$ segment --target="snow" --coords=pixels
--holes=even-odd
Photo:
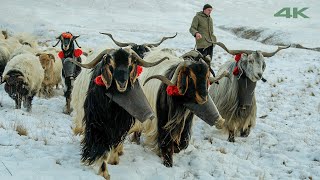
[[[156,180],[171,179],[320,179],[320,52],[291,48],[282,51],[270,58],[266,58],[267,68],[263,76],[268,80],[266,83],[258,82],[256,90],[258,111],[257,125],[247,138],[237,138],[235,143],[227,142],[227,136],[199,119],[195,119],[191,143],[187,149],[174,156],[174,164],[172,168],[166,168],[159,157],[146,148],[126,141],[124,155],[120,157],[120,165],[107,165],[112,179],[152,179]],[[220,1],[162,0],[133,1],[99,0],[84,1],[74,0],[49,0],[35,1],[15,0],[7,1],[1,0],[0,13],[0,29],[6,29],[12,33],[26,32],[34,34],[42,43],[48,40],[51,45],[55,43],[55,37],[66,30],[79,35],[78,41],[81,46],[92,48],[96,51],[109,47],[116,47],[110,39],[98,32],[111,32],[117,40],[126,42],[151,43],[159,41],[162,36],[170,36],[178,32],[178,36],[174,39],[165,41],[160,47],[175,49],[178,54],[188,51],[194,47],[194,40],[188,31],[192,19],[196,12],[202,9],[203,4],[209,3],[214,6],[213,14],[216,37],[230,49],[247,49],[267,51],[276,50],[276,46],[263,44],[258,41],[271,34],[278,36],[273,43],[299,43],[308,47],[319,47],[320,37],[319,11],[320,1],[313,0],[273,1],[244,0],[235,2],[231,0]],[[0,179],[24,180],[50,179],[103,179],[90,168],[80,163],[80,137],[72,134],[72,117],[62,113],[65,102],[62,89],[56,91],[56,96],[49,99],[34,97],[32,113],[23,108],[19,110],[14,109],[14,102],[5,92],[2,85],[0,89],[0,101],[4,107],[0,107]],[[310,7],[304,12],[309,18],[289,19],[276,17],[272,15],[284,7]],[[256,41],[238,38],[227,29],[240,28],[262,30],[261,36]],[[216,72],[220,65],[231,57],[220,48],[215,46],[213,66]],[[20,136],[16,130],[20,128]]]

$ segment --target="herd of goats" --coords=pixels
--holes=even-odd
[[[170,49],[157,47],[165,40],[174,38],[177,34],[170,37],[163,37],[159,43],[138,45],[134,43],[123,43],[115,40],[110,33],[100,33],[110,37],[115,44],[121,48],[115,49],[106,49],[99,53],[82,51],[76,39],[80,37],[67,32],[60,34],[54,47],[46,47],[41,51],[36,40],[27,35],[10,35],[4,30],[0,35],[0,63],[1,83],[8,94],[15,102],[15,108],[20,109],[22,104],[27,111],[31,111],[33,96],[49,98],[54,95],[53,90],[63,84],[66,101],[64,113],[69,114],[73,111],[74,134],[82,134],[81,149],[81,159],[84,164],[93,166],[96,172],[105,178],[110,179],[106,164],[119,164],[119,155],[123,154],[123,143],[126,136],[131,134],[131,140],[140,143],[140,135],[144,136],[144,145],[150,148],[161,157],[165,166],[172,167],[173,163],[173,153],[178,153],[189,146],[194,115],[199,117],[208,124],[229,133],[228,141],[234,142],[236,136],[247,137],[255,125],[257,108],[254,90],[256,86],[256,82],[263,79],[263,73],[266,67],[265,58],[273,56],[279,51],[288,47],[280,47],[275,51],[270,53],[261,51],[243,50],[230,50],[221,42],[213,43],[235,57],[221,66],[215,78],[212,73],[210,56],[205,57],[195,49],[180,56]],[[60,43],[61,49],[53,48]]]

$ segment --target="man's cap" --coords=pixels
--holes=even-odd
[[[203,7],[203,11],[204,10],[208,8],[212,8],[213,7],[209,4],[205,4]]]

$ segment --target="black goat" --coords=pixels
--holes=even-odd
[[[64,32],[59,36],[57,37],[58,41],[53,47],[57,46],[61,40],[61,50],[58,55],[61,58],[63,66],[62,75],[65,86],[66,86],[64,90],[64,95],[66,99],[66,104],[65,108],[64,113],[69,114],[70,114],[71,110],[70,106],[71,98],[71,94],[73,86],[73,83],[76,78],[79,74],[81,70],[81,67],[77,66],[70,61],[71,59],[75,59],[79,62],[81,63],[81,57],[82,51],[79,49],[75,49],[74,42],[75,42],[78,47],[81,48],[78,44],[76,40],[76,39],[81,36],[75,36],[71,34],[73,33],[68,32]]]
[[[76,103],[79,107],[73,107],[76,109],[83,107],[84,111],[84,116],[82,121],[84,126],[84,137],[82,141],[82,161],[88,165],[94,164],[98,169],[98,173],[107,179],[110,178],[107,169],[107,163],[111,153],[110,151],[122,143],[134,122],[135,118],[143,121],[154,116],[149,104],[141,88],[137,79],[138,75],[138,65],[145,67],[152,67],[162,62],[165,58],[153,63],[149,63],[143,60],[133,51],[129,48],[124,49],[109,49],[102,52],[93,60],[88,64],[81,64],[74,60],[70,60],[80,66],[86,68],[92,68],[90,80],[85,71],[79,75],[77,82],[84,79],[90,81],[89,86],[85,95],[77,98],[85,98],[84,104]],[[75,87],[75,90],[79,90],[83,87]]]
[[[160,65],[155,68],[149,68],[141,75],[141,80],[147,82],[151,79],[155,78],[161,80],[161,82],[157,81],[152,82],[143,87],[145,93],[154,110],[157,114],[157,119],[152,121],[147,121],[143,124],[146,136],[146,145],[149,145],[159,151],[165,166],[171,167],[173,162],[172,156],[174,152],[177,153],[181,150],[187,148],[189,143],[193,117],[196,115],[212,126],[217,120],[222,119],[211,98],[208,94],[209,83],[214,82],[223,77],[222,76],[215,78],[209,77],[210,73],[208,65],[201,58],[199,61],[191,60],[185,60],[174,55],[162,51],[160,52],[151,52],[144,59],[149,61],[160,58],[163,56],[169,57],[169,61]]]

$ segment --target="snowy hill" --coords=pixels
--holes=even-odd
[[[258,111],[257,125],[247,138],[237,138],[235,143],[227,142],[227,136],[199,119],[195,119],[191,143],[187,149],[174,156],[174,164],[172,168],[166,168],[159,157],[148,149],[126,141],[124,152],[119,165],[109,165],[108,169],[112,179],[148,180],[189,179],[320,179],[320,52],[293,48],[282,51],[270,58],[266,59],[267,66],[264,76],[268,81],[264,83],[258,81],[256,91]],[[307,2],[302,0],[286,1],[260,1],[246,0],[235,2],[230,0],[222,1],[161,0],[134,1],[98,0],[85,1],[71,0],[67,1],[59,0],[52,1],[46,0],[39,1],[31,0],[27,1],[19,0],[3,1],[0,10],[0,29],[6,29],[11,33],[28,32],[38,37],[39,41],[54,45],[55,37],[66,30],[79,35],[78,41],[81,46],[90,47],[97,51],[102,48],[116,47],[111,40],[98,32],[111,32],[117,40],[126,42],[145,43],[158,42],[162,36],[170,36],[177,32],[179,36],[160,45],[164,48],[173,48],[180,54],[194,48],[194,40],[188,31],[192,19],[196,12],[202,9],[203,4],[209,3],[214,6],[213,16],[216,36],[231,49],[244,49],[272,51],[278,47],[267,44],[283,43],[287,44],[296,43],[311,47],[320,47],[320,13],[316,7],[320,7],[320,1],[312,0]],[[104,179],[95,174],[92,169],[80,163],[80,136],[73,136],[71,116],[61,113],[65,102],[62,89],[56,91],[57,96],[49,99],[35,98],[33,102],[33,109],[30,114],[23,108],[19,110],[14,109],[14,102],[4,90],[2,85],[0,89],[0,115],[0,179],[24,180],[49,179],[79,179]],[[276,17],[272,15],[284,7],[310,7],[305,12],[309,19]],[[214,47],[213,68],[216,72],[222,64],[231,57],[220,48]],[[240,28],[247,30],[261,30],[260,36],[255,39],[243,39],[231,29]],[[258,42],[275,33],[273,41],[265,44]]]

